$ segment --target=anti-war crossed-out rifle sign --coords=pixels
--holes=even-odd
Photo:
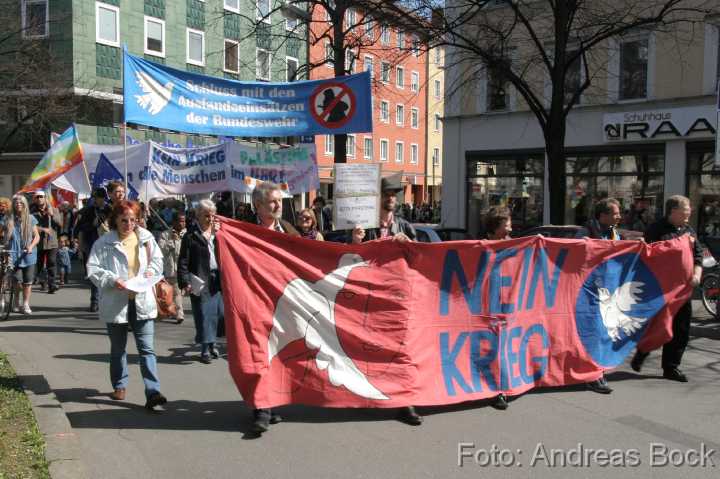
[[[301,81],[288,83],[242,82],[186,72],[147,61],[124,52],[124,109],[126,122],[191,133],[230,136],[258,136],[265,137],[372,132],[370,77],[368,72],[329,80]]]

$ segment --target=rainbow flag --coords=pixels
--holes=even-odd
[[[42,189],[53,180],[83,161],[83,152],[80,144],[75,126],[73,125],[64,132],[57,138],[32,172],[28,181],[19,192],[23,193]]]

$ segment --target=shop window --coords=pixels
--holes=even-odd
[[[467,226],[468,232],[475,237],[480,237],[483,233],[483,218],[489,208],[501,206],[509,209],[512,216],[513,229],[518,233],[535,226],[542,225],[543,211],[543,191],[544,153],[538,152],[537,154],[517,156],[485,156],[471,159],[467,164],[468,191]],[[439,164],[439,150],[437,154]]]
[[[594,204],[599,200],[610,197],[617,199],[620,203],[622,217],[620,227],[627,230],[644,231],[649,223],[662,216],[664,197],[664,154],[660,152],[631,152],[614,154],[592,154],[568,155],[566,162],[566,181],[567,195],[565,224],[583,225],[592,218]]]
[[[645,98],[647,94],[648,62],[648,38],[629,41],[623,41],[620,45],[620,78],[619,99],[623,100],[638,99]]]
[[[708,144],[705,148],[688,151],[687,175],[688,185],[687,189],[692,208],[690,223],[696,230],[698,235],[701,239],[707,236],[720,236],[720,167],[715,165],[714,145]]]

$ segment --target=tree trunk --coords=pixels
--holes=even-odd
[[[561,225],[566,223],[565,219],[566,187],[565,160],[565,127],[564,122],[558,122],[554,124],[549,125],[545,137],[547,158],[549,197],[544,200],[549,201],[550,211],[550,224]]]

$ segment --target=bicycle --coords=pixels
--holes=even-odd
[[[720,254],[720,237],[706,237],[704,241],[707,248],[704,253],[703,264],[703,274],[700,286],[702,302],[704,307],[713,317],[716,321],[720,319],[720,264],[716,259]]]
[[[15,292],[14,275],[16,269],[11,260],[10,250],[4,249],[0,249],[0,321],[4,321],[7,320],[12,310]]]

